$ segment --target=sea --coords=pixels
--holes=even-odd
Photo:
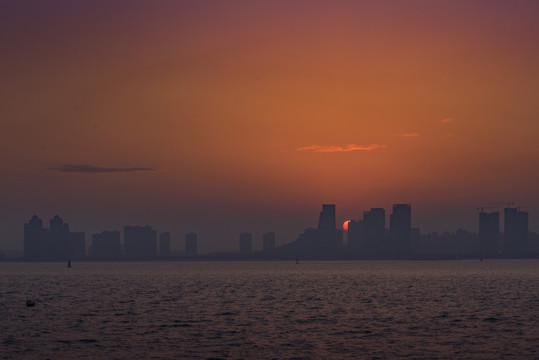
[[[0,359],[361,359],[539,359],[539,260],[455,260],[451,261],[357,261],[207,262],[73,262],[70,269],[63,263],[0,262]],[[27,306],[27,300],[34,300],[35,306]]]

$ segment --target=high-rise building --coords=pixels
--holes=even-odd
[[[149,226],[126,226],[124,229],[124,237],[125,255],[129,258],[152,258],[157,256],[157,233]]]
[[[56,215],[49,222],[49,241],[48,250],[50,251],[49,256],[54,257],[58,257],[65,258],[69,257],[69,240],[70,236],[69,225],[63,222],[62,218]]]
[[[197,255],[197,234],[192,232],[185,235],[185,253],[188,255]]]
[[[73,258],[81,258],[85,256],[85,236],[84,232],[70,233],[68,224],[63,222],[63,220],[57,215],[49,221],[50,229],[44,229],[42,220],[34,215],[29,222],[24,224],[24,251],[25,257],[32,259],[55,260],[67,260]]]
[[[252,235],[249,233],[241,233],[239,237],[239,249],[241,253],[247,254],[252,252]]]
[[[319,216],[319,221],[317,231],[318,240],[322,242],[334,243],[335,244],[342,245],[342,232],[337,231],[336,226],[336,210],[334,204],[322,204],[322,210]]]
[[[276,235],[275,237],[275,232],[271,231],[264,234],[263,235],[263,251],[266,252],[270,251],[274,249],[275,249],[275,241]]]
[[[92,235],[92,240],[91,255],[97,258],[108,259],[115,259],[121,257],[121,250],[120,231],[102,231],[101,233],[97,233]]]
[[[347,243],[347,247],[351,250],[355,251],[359,251],[363,250],[364,240],[364,225],[363,220],[351,220],[348,224]]]
[[[528,213],[521,211],[517,208],[508,208],[510,207],[504,209],[504,251],[507,255],[514,256],[521,256],[526,254],[528,250]]]
[[[162,232],[159,236],[159,256],[162,257],[169,257],[171,253],[171,249],[170,234],[169,232]]]
[[[390,228],[389,232],[391,252],[395,255],[401,257],[405,257],[411,254],[411,204],[394,204],[392,213],[390,216]]]
[[[488,213],[483,211],[479,213],[479,232],[480,252],[480,256],[494,256],[498,254],[499,250],[498,241],[499,243],[499,212],[492,212]]]
[[[322,212],[320,212],[318,230],[324,231],[328,231],[328,232],[336,230],[336,213],[334,204],[322,204]]]
[[[365,240],[365,247],[366,255],[370,255],[379,254],[384,250],[383,248],[385,236],[385,210],[382,208],[371,208],[371,211],[365,211],[363,215],[364,236]]]
[[[30,222],[24,224],[24,254],[25,258],[32,259],[36,259],[42,256],[45,237],[46,235],[46,231],[43,227],[43,221],[35,215],[28,221]]]

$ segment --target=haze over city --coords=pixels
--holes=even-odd
[[[182,244],[185,233],[197,232],[200,252],[237,249],[238,233],[249,232],[259,239],[267,231],[276,231],[278,245],[293,241],[307,227],[316,225],[320,204],[337,204],[337,223],[360,218],[365,210],[400,203],[413,203],[412,225],[424,232],[464,229],[477,232],[478,207],[496,207],[499,212],[510,201],[529,213],[529,231],[539,232],[539,158],[537,149],[539,106],[536,98],[539,91],[539,2],[475,1],[468,2],[388,1],[380,2],[270,1],[206,2],[162,1],[158,7],[147,1],[36,2],[4,1],[0,13],[1,72],[0,97],[0,250],[23,251],[23,225],[35,213],[46,221],[59,213],[74,230],[91,234],[106,230],[121,230],[126,225],[148,225],[171,234],[173,243]]]

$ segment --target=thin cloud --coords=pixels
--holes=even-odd
[[[380,148],[386,148],[386,145],[373,144],[369,145],[364,145],[350,144],[345,146],[328,146],[314,145],[297,148],[296,151],[308,151],[329,153],[332,152],[341,152],[362,151],[369,151]]]
[[[441,122],[444,123],[449,123],[454,121],[454,119],[452,118],[444,118],[446,119],[442,119]]]
[[[50,170],[67,173],[86,173],[90,174],[105,173],[134,172],[147,171],[155,171],[155,169],[151,168],[136,167],[130,168],[114,168],[102,167],[84,164],[67,164],[56,167],[52,167],[48,169]]]
[[[401,134],[401,136],[406,137],[417,137],[421,135],[418,133],[413,132],[411,133],[405,133]]]

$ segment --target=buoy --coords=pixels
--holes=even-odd
[[[31,299],[27,299],[29,300],[26,300],[26,304],[29,308],[30,307],[35,305],[35,301]]]

